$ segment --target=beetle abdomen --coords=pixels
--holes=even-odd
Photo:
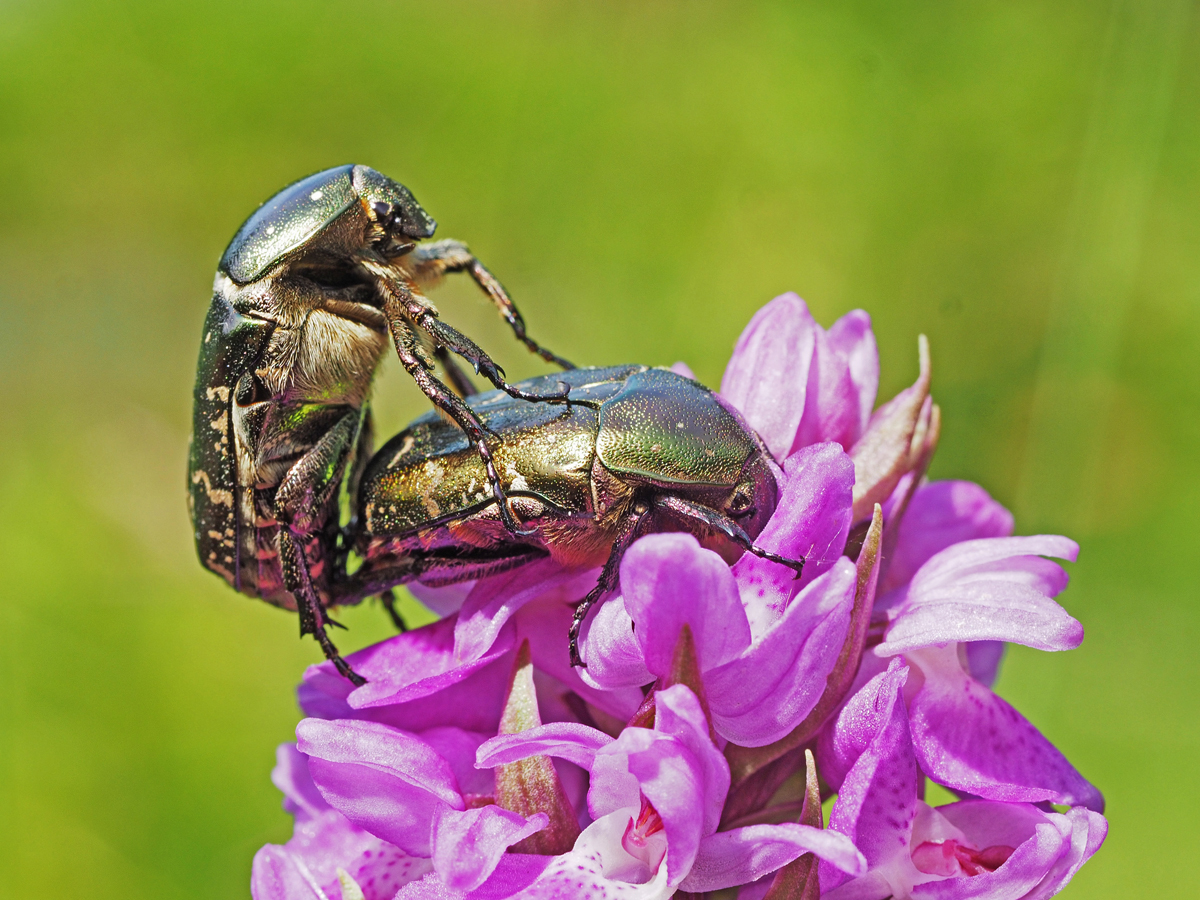
[[[269,323],[241,316],[221,294],[213,298],[204,326],[194,397],[192,438],[189,450],[189,507],[198,554],[203,565],[223,577],[237,589],[242,590],[237,549],[241,527],[237,507],[237,467],[232,416],[233,394],[239,377],[254,366],[270,336],[272,327]]]

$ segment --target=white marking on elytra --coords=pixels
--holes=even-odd
[[[323,191],[317,190],[310,194],[310,199],[314,201],[320,201],[323,197]]]
[[[276,229],[275,226],[268,226],[267,230],[266,228],[266,233],[269,235],[273,235]]]

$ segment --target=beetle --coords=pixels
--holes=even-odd
[[[389,441],[370,460],[361,479],[357,502],[361,519],[347,538],[364,561],[335,591],[336,603],[352,603],[410,581],[439,586],[491,575],[547,557],[567,566],[603,566],[597,584],[576,607],[567,642],[572,666],[582,666],[577,644],[579,629],[590,608],[615,587],[622,554],[637,538],[652,531],[688,530],[731,562],[746,551],[802,572],[804,559],[785,559],[754,544],[777,503],[776,465],[761,438],[717,394],[695,381],[665,369],[634,365],[605,368],[584,368],[522,382],[522,389],[536,394],[557,377],[570,384],[569,406],[532,405],[494,390],[466,400],[498,438],[494,456],[508,496],[532,534],[513,535],[504,528],[479,460],[459,430],[435,415],[427,413]]]
[[[417,246],[435,232],[436,224],[405,187],[367,166],[347,165],[322,171],[290,185],[261,206],[238,230],[219,261],[211,304],[204,326],[194,396],[193,434],[189,452],[189,505],[200,562],[242,592],[299,612],[301,634],[313,633],[328,656],[350,675],[325,632],[331,572],[339,531],[339,492],[344,480],[352,484],[370,454],[371,428],[365,402],[389,333],[402,363],[425,394],[465,432],[479,457],[505,526],[516,533],[522,529],[510,511],[488,449],[488,433],[472,409],[432,371],[434,363],[422,337],[462,395],[474,390],[450,356],[457,353],[499,388],[524,401],[566,399],[565,388],[534,395],[505,382],[502,370],[474,343],[442,321],[422,290],[450,272],[466,272],[488,294],[519,339],[544,359],[568,369],[571,364],[533,342],[505,289],[460,241],[447,240]]]

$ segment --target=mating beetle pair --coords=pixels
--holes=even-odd
[[[461,432],[432,412],[422,417],[383,446],[367,466],[358,493],[360,519],[348,536],[364,562],[335,594],[336,603],[351,603],[411,580],[437,586],[495,574],[547,556],[567,566],[604,566],[598,584],[577,606],[569,637],[571,665],[583,665],[576,648],[579,628],[588,611],[605,592],[615,589],[621,555],[639,536],[656,530],[689,530],[731,560],[746,550],[799,570],[804,562],[784,559],[752,544],[775,510],[777,490],[769,453],[760,438],[711,391],[694,381],[664,369],[626,366],[579,369],[522,383],[522,388],[536,393],[560,378],[571,386],[569,406],[536,405],[493,391],[467,399],[497,439],[494,453],[506,492],[531,534],[508,534],[486,489],[484,468]]]
[[[605,564],[600,582],[579,607],[570,637],[572,662],[579,663],[574,640],[585,612],[615,581],[620,554],[637,536],[655,528],[685,527],[781,561],[751,544],[775,506],[775,486],[762,442],[706,388],[667,372],[636,367],[568,371],[512,386],[481,348],[442,321],[421,290],[448,272],[467,271],[495,303],[519,339],[543,358],[570,370],[570,364],[534,343],[502,286],[463,245],[453,240],[418,246],[437,226],[403,186],[364,166],[342,166],[296,182],[263,205],[239,230],[219,263],[198,366],[189,467],[189,502],[200,561],[242,592],[299,612],[302,634],[313,633],[338,670],[360,683],[326,635],[328,606],[354,602],[413,579],[432,584],[472,579],[547,555],[574,564]],[[371,428],[365,401],[389,334],[403,366],[452,425],[430,413],[396,438],[370,464]],[[460,355],[500,390],[477,396],[450,354]],[[338,501],[344,482],[351,495],[352,523],[343,534]],[[365,560],[349,578],[342,547],[353,543]],[[433,374],[434,359],[441,363],[455,392]]]

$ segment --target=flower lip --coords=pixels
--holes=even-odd
[[[970,877],[998,870],[1015,853],[1015,848],[1007,845],[995,845],[977,850],[952,838],[941,842],[924,841],[910,852],[914,866],[922,873],[950,877],[962,875]]]
[[[667,851],[667,843],[664,822],[654,807],[642,794],[641,807],[636,818],[631,816],[620,842],[625,851],[645,864],[649,871],[656,871]]]

